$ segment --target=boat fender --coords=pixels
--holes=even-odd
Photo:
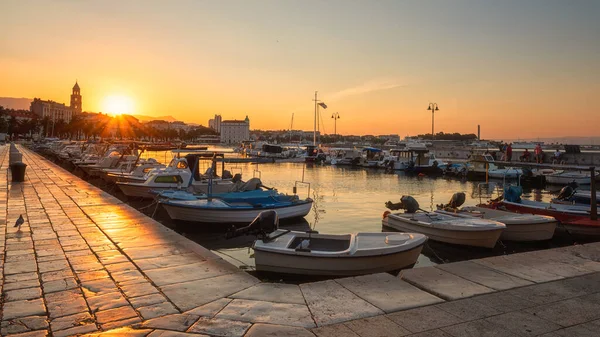
[[[390,214],[392,213],[389,211],[385,211],[383,214],[382,218],[384,219]]]

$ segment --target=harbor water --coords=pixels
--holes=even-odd
[[[307,230],[312,229],[322,233],[340,234],[354,232],[367,232],[392,231],[382,227],[382,215],[387,210],[384,205],[386,201],[399,202],[401,195],[412,195],[424,210],[435,210],[436,205],[447,203],[455,192],[464,192],[467,197],[465,205],[475,205],[498,196],[497,192],[502,188],[503,180],[491,181],[488,186],[483,182],[462,180],[439,177],[422,177],[407,175],[398,171],[391,173],[381,169],[372,169],[315,165],[307,165],[303,163],[279,163],[259,164],[240,163],[225,165],[233,173],[242,173],[245,180],[254,177],[259,177],[265,186],[277,188],[280,192],[292,194],[296,185],[296,193],[302,198],[310,197],[315,200],[312,210],[305,218],[282,223],[281,227],[286,229]],[[133,206],[155,216],[157,220],[192,240],[213,251],[228,261],[245,270],[252,271],[254,267],[253,252],[250,248],[255,238],[251,236],[225,240],[223,226],[219,232],[199,224],[181,223],[170,220],[166,212],[159,207],[152,206],[132,200],[127,200]],[[493,250],[446,245],[429,241],[418,261],[416,267],[526,251],[544,249],[573,244],[574,240],[564,233],[547,242],[529,243],[500,242]],[[523,197],[541,201],[549,201],[560,188],[555,186],[555,190],[525,189]],[[125,198],[114,186],[110,191],[120,198]]]

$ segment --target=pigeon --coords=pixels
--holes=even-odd
[[[24,219],[22,215],[22,213],[17,220],[14,227],[18,227],[18,231],[20,231],[20,228],[23,223],[24,223]]]

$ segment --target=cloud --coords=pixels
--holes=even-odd
[[[353,87],[342,90],[334,93],[330,95],[325,99],[328,101],[336,101],[349,96],[364,94],[377,91],[393,89],[394,88],[406,86],[408,84],[402,83],[398,80],[394,79],[375,79],[366,82],[358,86]]]

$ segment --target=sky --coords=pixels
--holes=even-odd
[[[369,1],[365,0],[222,0],[216,1],[92,0],[3,0],[0,5],[0,97],[39,97],[67,103],[75,79],[80,84],[84,111],[109,112],[116,99],[131,105],[131,113],[154,116],[170,115],[181,120],[205,125],[217,113],[225,119],[243,119],[248,114],[252,129],[289,129],[293,118],[293,129],[313,130],[315,90],[328,107],[322,114],[322,132],[333,133],[332,112],[338,112],[337,131],[342,134],[386,134],[413,135],[431,132],[430,101],[440,105],[435,115],[435,132],[476,133],[479,124],[484,139],[600,135],[600,116],[595,99],[600,91],[600,0],[478,0]]]

